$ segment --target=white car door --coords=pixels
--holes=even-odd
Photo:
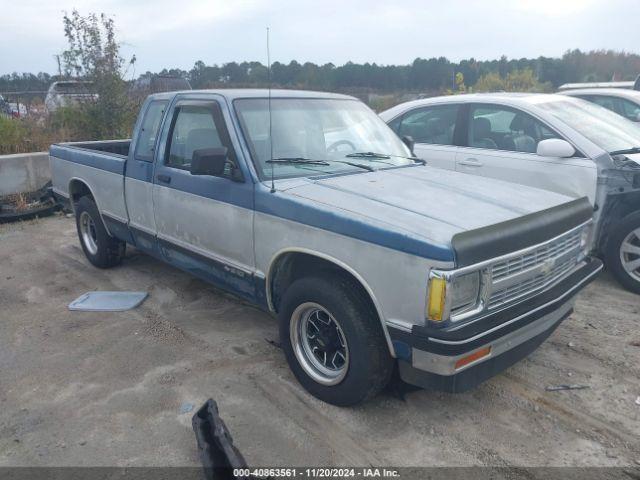
[[[458,114],[460,106],[456,104],[442,104],[422,107],[410,110],[392,121],[390,125],[400,137],[409,136],[415,141],[414,152],[416,156],[427,161],[429,165],[439,168],[455,170],[456,166],[456,154],[458,147],[454,145],[454,136]]]
[[[489,177],[561,193],[575,198],[587,196],[594,204],[597,184],[597,166],[591,159],[582,157],[578,151],[573,158],[562,158],[540,157],[536,152],[538,143],[547,138],[563,138],[549,127],[534,117],[520,110],[500,105],[480,104],[470,104],[466,116],[466,139],[456,155],[456,170],[465,173]]]

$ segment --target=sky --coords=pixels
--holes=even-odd
[[[270,28],[271,60],[288,63],[289,61],[342,64],[351,61],[358,63],[408,64],[418,57],[444,56],[455,61],[465,58],[492,59],[505,55],[510,58],[548,56],[559,57],[568,49],[612,49],[640,53],[640,0],[407,0],[403,1],[329,0],[179,0],[0,0],[0,74],[19,72],[57,72],[55,55],[64,50],[66,45],[62,25],[63,12],[77,9],[81,14],[105,12],[114,18],[125,57],[135,54],[137,61],[132,75],[174,67],[189,70],[198,59],[210,64],[258,60],[266,64],[266,26]]]

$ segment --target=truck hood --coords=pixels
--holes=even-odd
[[[569,202],[571,198],[555,193],[493,179],[475,176],[424,166],[410,167],[315,179],[298,179],[278,190],[291,199],[307,204],[311,202],[318,208],[331,210],[347,217],[374,225],[378,228],[394,231],[415,239],[421,239],[431,244],[450,247],[453,236],[459,233],[501,223]]]

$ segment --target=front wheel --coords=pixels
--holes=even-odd
[[[607,244],[606,255],[606,262],[608,267],[612,272],[616,279],[627,289],[633,292],[640,294],[640,211],[622,219],[611,235]]]
[[[296,281],[288,288],[282,301],[279,314],[281,343],[291,370],[304,388],[319,399],[335,405],[344,406],[356,404],[375,396],[389,381],[394,366],[377,316],[368,299],[357,285],[349,279],[340,275],[302,278]]]
[[[82,248],[88,260],[95,266],[101,268],[108,268],[119,264],[124,256],[126,245],[125,243],[109,235],[102,221],[97,207],[95,203],[90,197],[85,196],[80,198],[75,207],[76,221],[77,231]]]

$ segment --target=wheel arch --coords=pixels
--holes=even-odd
[[[288,248],[279,251],[273,256],[270,262],[265,281],[265,292],[269,310],[275,314],[278,310],[277,305],[286,288],[297,278],[301,278],[300,269],[304,266],[314,266],[344,274],[348,276],[359,285],[374,309],[376,313],[391,356],[396,358],[395,351],[386,324],[382,308],[371,288],[361,275],[353,268],[336,258],[323,253],[303,248]]]
[[[100,218],[108,234],[111,235],[107,224],[104,220],[104,218],[96,196],[86,180],[78,177],[72,177],[69,181],[68,188],[69,198],[71,206],[75,215],[75,207],[78,200],[84,196],[90,196],[97,207]]]

